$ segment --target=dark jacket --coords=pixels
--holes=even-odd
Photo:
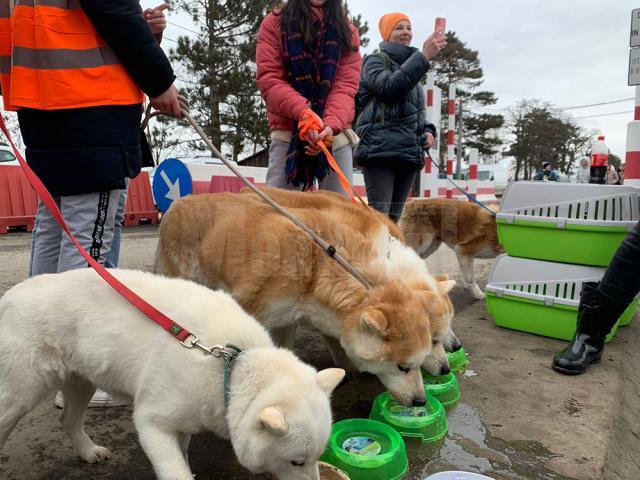
[[[418,138],[426,132],[436,135],[435,127],[426,121],[424,92],[420,81],[430,68],[429,62],[416,48],[384,41],[380,46],[381,53],[372,54],[366,57],[362,69],[360,86],[357,100],[361,110],[356,123],[356,132],[361,138],[356,150],[356,159],[360,165],[377,163],[414,166],[421,169],[424,165],[424,151]]]
[[[142,105],[108,106],[50,111],[27,109],[19,109],[18,116],[28,162],[53,195],[69,195],[124,188],[126,177],[133,178],[139,173],[141,160],[139,128],[142,111]],[[81,7],[100,35],[119,58],[123,65],[135,81],[148,96],[155,97],[167,90],[173,83],[175,79],[171,65],[143,17],[138,0],[80,0]]]
[[[552,170],[550,171],[542,170],[538,172],[537,172],[534,178],[534,180],[539,181],[558,181],[558,177],[556,172]]]

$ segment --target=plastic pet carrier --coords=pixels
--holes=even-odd
[[[556,263],[511,257],[507,255],[501,255],[495,260],[486,289],[488,310],[498,326],[569,341],[575,332],[578,307],[583,282],[599,281],[605,272],[603,268]],[[611,340],[619,326],[628,325],[635,314],[638,302],[634,301],[621,317],[606,341]]]
[[[634,187],[581,184],[569,184],[550,182],[514,182],[505,190],[500,211],[497,215],[497,228],[500,242],[510,256],[584,265],[607,266],[624,237],[640,218],[638,194]]]

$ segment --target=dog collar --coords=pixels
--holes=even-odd
[[[243,351],[239,348],[234,345],[230,344],[226,344],[222,351],[222,355],[224,362],[224,395],[225,409],[228,409],[229,404],[230,400],[230,379],[232,363]]]

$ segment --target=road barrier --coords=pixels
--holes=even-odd
[[[0,234],[6,234],[11,227],[25,227],[28,232],[32,231],[37,208],[37,196],[30,184],[25,174],[19,166],[0,166]]]

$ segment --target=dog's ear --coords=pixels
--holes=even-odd
[[[267,407],[261,411],[258,417],[258,424],[264,429],[276,436],[284,436],[288,431],[288,425],[284,416],[281,410],[275,407]]]
[[[440,304],[440,295],[436,292],[429,290],[414,290],[418,295],[422,301],[428,311],[431,311],[434,304]]]
[[[447,274],[440,274],[433,277],[437,280],[435,281],[442,282],[447,281],[449,278]]]
[[[374,308],[368,308],[362,313],[361,320],[361,325],[364,330],[370,331],[381,337],[385,337],[388,324],[387,319],[385,315],[379,310]]]
[[[439,287],[440,292],[444,295],[448,294],[453,288],[456,284],[456,280],[447,280],[443,281],[439,281],[438,285]]]
[[[318,384],[323,391],[329,396],[342,380],[345,376],[345,372],[343,369],[335,368],[330,368],[321,371],[317,373],[316,378]]]

